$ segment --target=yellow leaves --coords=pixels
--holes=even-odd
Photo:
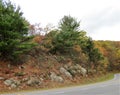
[[[117,57],[119,57],[120,59],[120,49],[118,49],[116,53],[117,53]]]

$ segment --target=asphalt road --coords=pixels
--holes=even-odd
[[[112,80],[105,82],[88,85],[82,86],[71,87],[65,88],[56,89],[48,90],[40,91],[36,91],[21,93],[17,94],[19,93],[11,94],[3,94],[6,95],[120,95],[120,74],[116,74],[113,80]]]

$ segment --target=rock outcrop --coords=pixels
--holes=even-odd
[[[27,82],[27,85],[30,86],[39,86],[41,83],[42,82],[38,79],[34,78],[30,78]]]
[[[72,77],[71,73],[67,71],[64,67],[61,67],[60,69],[60,73],[65,75],[66,77],[71,78],[72,78]]]
[[[16,80],[11,78],[12,79],[8,79],[4,81],[4,84],[11,87],[11,88],[15,88],[19,86],[20,85],[20,81]]]
[[[87,70],[85,68],[81,67],[79,64],[76,64],[76,65],[67,66],[66,65],[64,66],[65,68],[61,68],[61,70],[60,71],[62,74],[63,72],[69,71],[72,75],[76,75],[76,74],[82,74],[83,76],[86,76],[87,73]],[[66,69],[65,69],[66,68]]]
[[[51,80],[53,81],[60,82],[64,82],[64,80],[61,76],[57,76],[54,72],[51,72],[50,77]]]

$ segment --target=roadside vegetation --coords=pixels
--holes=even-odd
[[[106,80],[104,77],[110,72],[120,72],[120,41],[95,41],[91,38],[86,35],[86,31],[80,29],[80,22],[75,18],[71,16],[64,16],[60,21],[57,28],[53,27],[54,26],[49,25],[43,28],[38,24],[32,25],[22,16],[23,14],[20,9],[20,7],[17,7],[10,2],[5,2],[4,0],[0,0],[0,92],[3,91],[19,90],[31,88],[51,88],[64,85],[75,84],[80,84],[89,83],[88,80],[92,80],[89,82],[94,82],[99,81]],[[106,77],[107,79],[112,78],[110,77]]]

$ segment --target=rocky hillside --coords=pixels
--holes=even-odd
[[[58,87],[73,84],[71,83],[77,84],[82,83],[84,80],[99,74],[104,74],[108,71],[120,70],[120,43],[109,42],[105,42],[93,41],[92,38],[88,37],[85,31],[80,29],[80,21],[73,17],[69,16],[64,16],[58,24],[58,27],[53,28],[48,27],[44,28],[40,27],[39,24],[32,25],[23,17],[21,12],[20,7],[17,7],[9,1],[5,3],[5,0],[0,0],[0,7],[2,8],[1,12],[2,16],[0,16],[2,20],[0,24],[1,29],[0,30],[0,92],[18,90],[23,90],[33,88],[47,88]],[[40,34],[44,31],[45,35]]]
[[[46,88],[52,88],[59,87],[67,85],[76,84],[80,84],[86,79],[94,80],[94,76],[102,73],[103,74],[108,71],[96,72],[96,70],[95,69],[91,70],[91,68],[88,72],[88,69],[85,64],[85,56],[84,58],[81,54],[80,59],[77,55],[71,56],[73,55],[63,54],[52,54],[48,52],[42,47],[36,47],[36,48],[31,50],[28,54],[23,55],[18,65],[13,63],[13,64],[7,61],[0,61],[0,92],[10,91],[17,90],[33,89]],[[99,42],[100,46],[103,42]],[[98,42],[96,42],[96,45],[98,45]],[[108,59],[110,58],[106,56]],[[104,49],[104,47],[101,48]],[[106,52],[110,53],[109,52],[109,51]],[[115,68],[116,64],[114,67]],[[107,50],[107,48],[105,49]],[[104,55],[104,52],[103,53]]]
[[[55,87],[59,85],[69,84],[72,82],[78,82],[83,77],[87,77],[87,72],[86,68],[83,67],[79,64],[75,64],[68,58],[63,61],[60,56],[57,56],[49,54],[42,52],[40,54],[35,56],[31,55],[27,56],[29,57],[29,59],[26,63],[22,64],[18,64],[17,66],[9,63],[10,62],[0,62],[0,92],[7,90],[5,91],[15,90],[13,89],[18,90],[27,89],[32,87],[33,88],[46,88]],[[63,63],[60,62],[64,61],[63,62]]]

